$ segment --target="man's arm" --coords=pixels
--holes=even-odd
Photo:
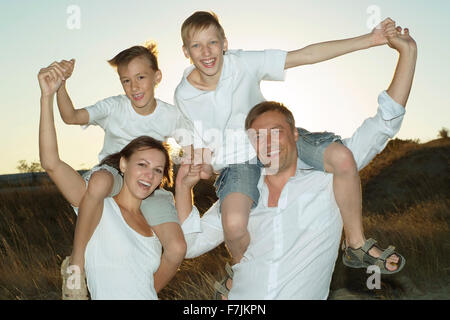
[[[407,102],[412,85],[417,57],[417,46],[415,40],[411,37],[407,28],[404,29],[404,33],[402,34],[402,27],[395,27],[395,24],[389,24],[387,28],[388,36],[388,45],[399,52],[399,58],[393,79],[387,91],[387,92],[396,102],[405,107]]]
[[[389,29],[389,45],[400,53],[400,55],[393,79],[387,91],[383,92],[379,97],[379,108],[376,116],[365,120],[350,139],[343,140],[344,143],[353,153],[358,169],[361,169],[366,165],[380,152],[384,149],[389,139],[393,137],[399,130],[402,122],[406,104],[412,84],[415,69],[417,53],[417,47],[415,42],[409,34],[408,28],[402,35],[400,26],[396,28],[394,23]]]
[[[65,79],[60,87],[57,92],[57,103],[60,114],[63,121],[67,124],[84,125],[88,124],[89,120],[89,114],[87,110],[83,109],[75,109],[66,89],[65,85],[66,81],[71,75],[73,71],[74,67],[75,60],[73,59],[69,61],[63,60],[59,63],[57,63],[57,67],[65,74]]]
[[[379,24],[371,33],[356,37],[347,39],[324,42],[310,45],[301,49],[289,52],[287,55],[285,65],[285,69],[287,69],[303,65],[312,64],[328,60],[345,54],[364,49],[385,44],[387,43],[386,35],[384,29],[387,24],[393,22],[389,17]]]

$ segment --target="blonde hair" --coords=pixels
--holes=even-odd
[[[226,38],[225,33],[222,27],[219,22],[217,15],[213,12],[197,11],[185,20],[182,25],[181,30],[181,35],[183,43],[186,46],[193,32],[204,30],[213,25],[217,30],[223,41]]]

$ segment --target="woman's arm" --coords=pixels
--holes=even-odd
[[[41,69],[38,75],[39,84],[41,89],[41,97],[40,102],[41,108],[39,130],[39,150],[41,166],[43,167],[66,199],[74,206],[78,207],[79,203],[84,195],[86,189],[86,185],[82,177],[70,166],[60,160],[58,150],[56,132],[54,123],[53,106],[54,97],[56,92],[61,85],[63,77],[62,72],[52,64],[49,67]]]

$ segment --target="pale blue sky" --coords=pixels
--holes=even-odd
[[[18,160],[38,161],[39,88],[36,75],[39,69],[56,60],[77,58],[74,75],[68,81],[68,89],[76,107],[84,107],[108,96],[123,93],[115,71],[105,62],[124,48],[152,39],[158,42],[160,67],[163,73],[163,80],[156,92],[158,98],[173,103],[173,92],[181,77],[183,69],[189,65],[181,50],[180,27],[185,18],[197,10],[214,10],[218,15],[232,49],[261,49],[272,48],[292,50],[317,42],[356,36],[370,32],[366,24],[371,15],[366,11],[372,4],[380,9],[381,17],[392,17],[399,25],[409,27],[418,44],[419,52],[416,74],[403,126],[397,137],[426,140],[434,139],[442,127],[450,128],[450,82],[448,74],[450,70],[450,41],[447,33],[450,29],[450,1],[401,0],[319,1],[210,0],[204,1],[94,0],[39,0],[1,0],[0,5],[0,38],[2,42],[0,65],[2,77],[0,89],[1,104],[0,131],[2,135],[2,156],[0,160],[0,174],[15,172]],[[397,59],[396,52],[385,46],[353,53],[324,63],[288,70],[285,82],[262,84],[263,92],[267,99],[281,101],[293,110],[298,125],[313,131],[326,130],[349,136],[365,118],[375,113],[377,95],[389,85]],[[64,125],[57,114],[57,128],[61,158],[76,168],[94,166],[103,143],[102,129],[91,127],[83,131],[80,127]],[[81,14],[81,29],[67,29],[67,8],[71,5],[79,6]]]

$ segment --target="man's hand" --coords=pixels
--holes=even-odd
[[[408,28],[405,28],[402,34],[402,28],[399,26],[395,27],[395,23],[391,23],[387,25],[386,29],[388,44],[390,47],[396,50],[401,54],[404,54],[409,52],[413,52],[417,51],[417,45],[414,39],[410,36]]]

